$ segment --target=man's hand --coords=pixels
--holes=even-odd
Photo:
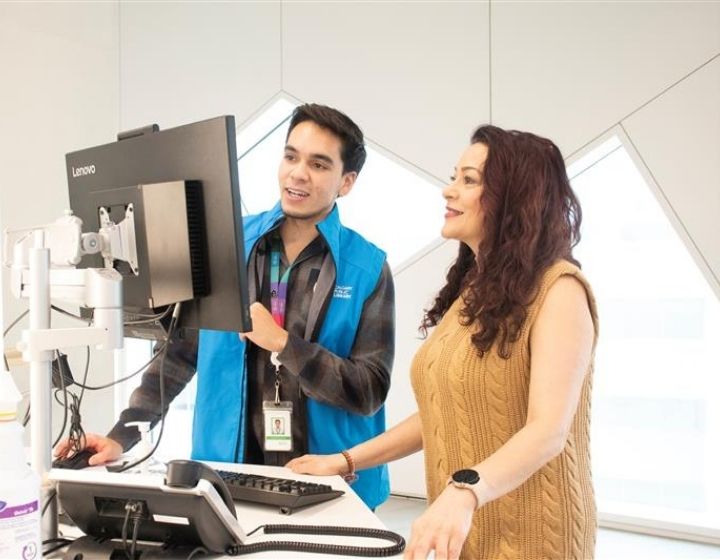
[[[117,442],[109,438],[88,432],[85,436],[85,447],[96,452],[88,459],[88,464],[91,466],[101,465],[118,459],[123,454],[123,447]],[[54,455],[57,457],[64,457],[73,452],[72,451],[69,439],[64,439],[54,448]]]
[[[294,473],[320,475],[341,475],[348,472],[348,465],[346,460],[342,454],[338,453],[329,455],[306,455],[293,459],[284,466],[291,469]]]
[[[405,551],[404,560],[426,559],[434,550],[436,560],[457,559],[470,529],[474,510],[477,502],[473,493],[469,490],[448,486],[435,501],[412,525],[410,540]]]
[[[241,337],[249,340],[258,346],[271,352],[280,352],[285,348],[288,338],[288,332],[276,324],[270,312],[260,303],[256,302],[250,306],[250,313],[253,326],[253,330],[246,333],[241,333]]]

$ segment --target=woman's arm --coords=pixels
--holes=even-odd
[[[471,491],[449,485],[428,510],[414,523],[410,542],[406,551],[406,558],[425,558],[433,549],[439,558],[456,558],[469,531],[473,510],[515,489],[550,460],[562,452],[576,411],[584,379],[591,359],[594,336],[594,328],[584,287],[578,280],[570,276],[563,276],[554,283],[548,293],[530,334],[531,363],[528,414],[525,426],[483,462],[465,468],[473,468],[479,472],[482,480],[480,504]]]
[[[402,458],[422,449],[422,434],[419,414],[415,413],[391,429],[348,450],[354,461],[357,470],[361,470]],[[326,475],[348,473],[348,465],[345,458],[341,453],[329,455],[306,455],[292,460],[285,466],[299,473]]]

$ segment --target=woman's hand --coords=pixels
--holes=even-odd
[[[452,486],[448,486],[435,501],[412,525],[410,540],[405,550],[404,560],[426,559],[433,550],[436,560],[457,559],[470,529],[473,515],[477,501],[472,491]]]
[[[291,469],[294,473],[320,475],[341,475],[349,471],[347,462],[342,454],[338,453],[329,455],[306,455],[293,459],[284,466]]]

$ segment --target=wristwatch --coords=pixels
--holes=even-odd
[[[461,469],[452,474],[447,483],[456,487],[471,490],[475,496],[477,502],[476,509],[484,504],[484,498],[482,492],[484,489],[484,485],[478,472],[472,469]]]

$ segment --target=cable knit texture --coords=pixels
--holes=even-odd
[[[417,353],[412,365],[412,380],[422,422],[428,497],[432,503],[445,487],[447,479],[454,471],[478,464],[492,454],[525,425],[527,415],[530,375],[530,331],[551,285],[562,275],[573,275],[585,288],[597,338],[597,315],[595,301],[589,285],[577,267],[566,261],[558,261],[545,272],[518,341],[513,345],[509,359],[501,359],[494,348],[481,358],[470,340],[473,327],[462,326],[459,321],[460,297],[452,306]],[[486,505],[475,513],[472,527],[462,552],[462,558],[470,560],[585,560],[593,558],[596,532],[596,509],[591,479],[589,445],[590,400],[593,369],[592,360],[582,388],[578,407],[564,451],[544,466],[517,489]]]

